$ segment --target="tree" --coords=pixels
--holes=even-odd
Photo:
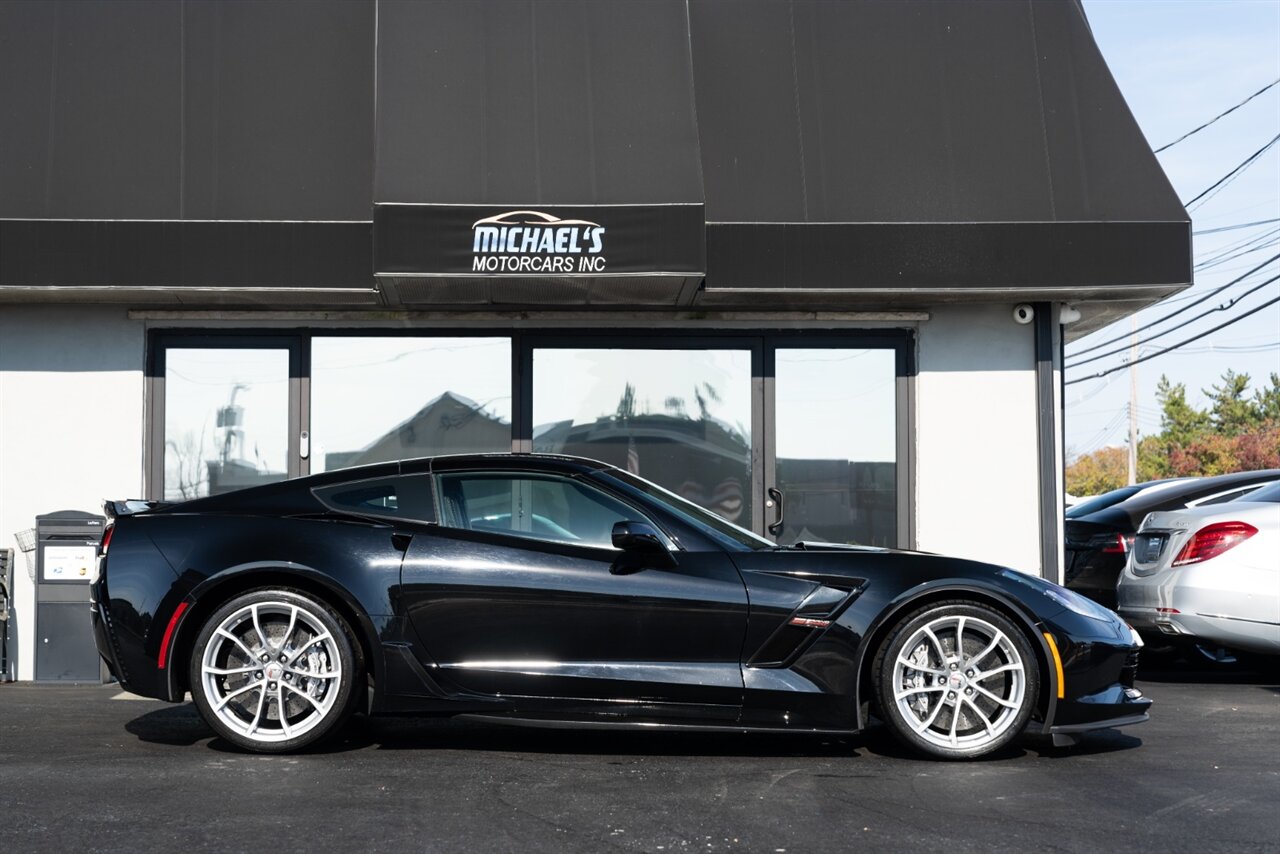
[[[1184,383],[1171,384],[1166,375],[1162,375],[1157,386],[1157,400],[1161,407],[1161,438],[1175,444],[1185,444],[1201,433],[1209,424],[1208,416],[1190,405],[1186,400],[1186,392]]]
[[[1170,477],[1203,476],[1280,467],[1280,374],[1270,374],[1270,385],[1249,395],[1250,376],[1227,370],[1219,384],[1204,392],[1210,399],[1210,409],[1200,410],[1186,401],[1185,385],[1161,376],[1157,389],[1157,399],[1161,407],[1161,433],[1143,438],[1138,449],[1138,482]],[[1127,483],[1126,453],[1123,448],[1106,448],[1075,460],[1066,470],[1066,490],[1077,495],[1097,494]]]
[[[1280,374],[1272,372],[1270,376],[1270,387],[1259,389],[1255,394],[1253,401],[1261,419],[1265,423],[1280,424]]]
[[[1128,474],[1128,458],[1126,449],[1118,447],[1108,447],[1080,458],[1065,470],[1065,487],[1070,494],[1083,496],[1099,494],[1126,485]]]
[[[1261,422],[1260,414],[1250,399],[1246,396],[1250,379],[1249,374],[1237,374],[1229,368],[1222,378],[1222,386],[1215,385],[1203,392],[1211,400],[1210,422],[1219,434],[1231,437],[1237,436],[1257,426]]]

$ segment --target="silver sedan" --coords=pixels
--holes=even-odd
[[[1280,655],[1280,483],[1275,483],[1234,502],[1149,514],[1143,521],[1117,586],[1118,612],[1146,637],[1241,652]]]

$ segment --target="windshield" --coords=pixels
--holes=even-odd
[[[1134,485],[1116,489],[1077,504],[1068,509],[1066,513],[1066,518],[1071,519],[1082,517],[1114,505],[1134,495],[1145,487],[1141,485]]]
[[[732,544],[751,550],[776,549],[776,544],[732,523],[692,502],[662,487],[619,469],[610,469],[599,472],[600,475],[610,477],[646,495],[659,500],[664,506],[691,526],[721,542],[727,540]]]

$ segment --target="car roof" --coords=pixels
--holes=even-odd
[[[1191,501],[1250,484],[1260,484],[1280,479],[1280,469],[1262,470],[1191,479],[1163,485],[1160,489],[1144,490],[1131,497],[1091,514],[1077,517],[1073,521],[1098,522],[1116,522],[1122,515],[1128,517],[1136,525],[1149,512],[1181,508]]]
[[[615,468],[606,463],[587,458],[553,454],[519,454],[508,452],[445,455],[375,463],[339,469],[198,498],[178,503],[164,503],[148,510],[153,514],[202,512],[238,512],[253,510],[275,513],[304,512],[314,509],[311,490],[318,487],[407,475],[474,468],[513,468],[517,470],[582,474]]]

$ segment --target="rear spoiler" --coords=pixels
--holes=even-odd
[[[175,502],[150,501],[138,499],[131,499],[127,500],[104,501],[104,512],[109,519],[144,513],[172,506]]]

